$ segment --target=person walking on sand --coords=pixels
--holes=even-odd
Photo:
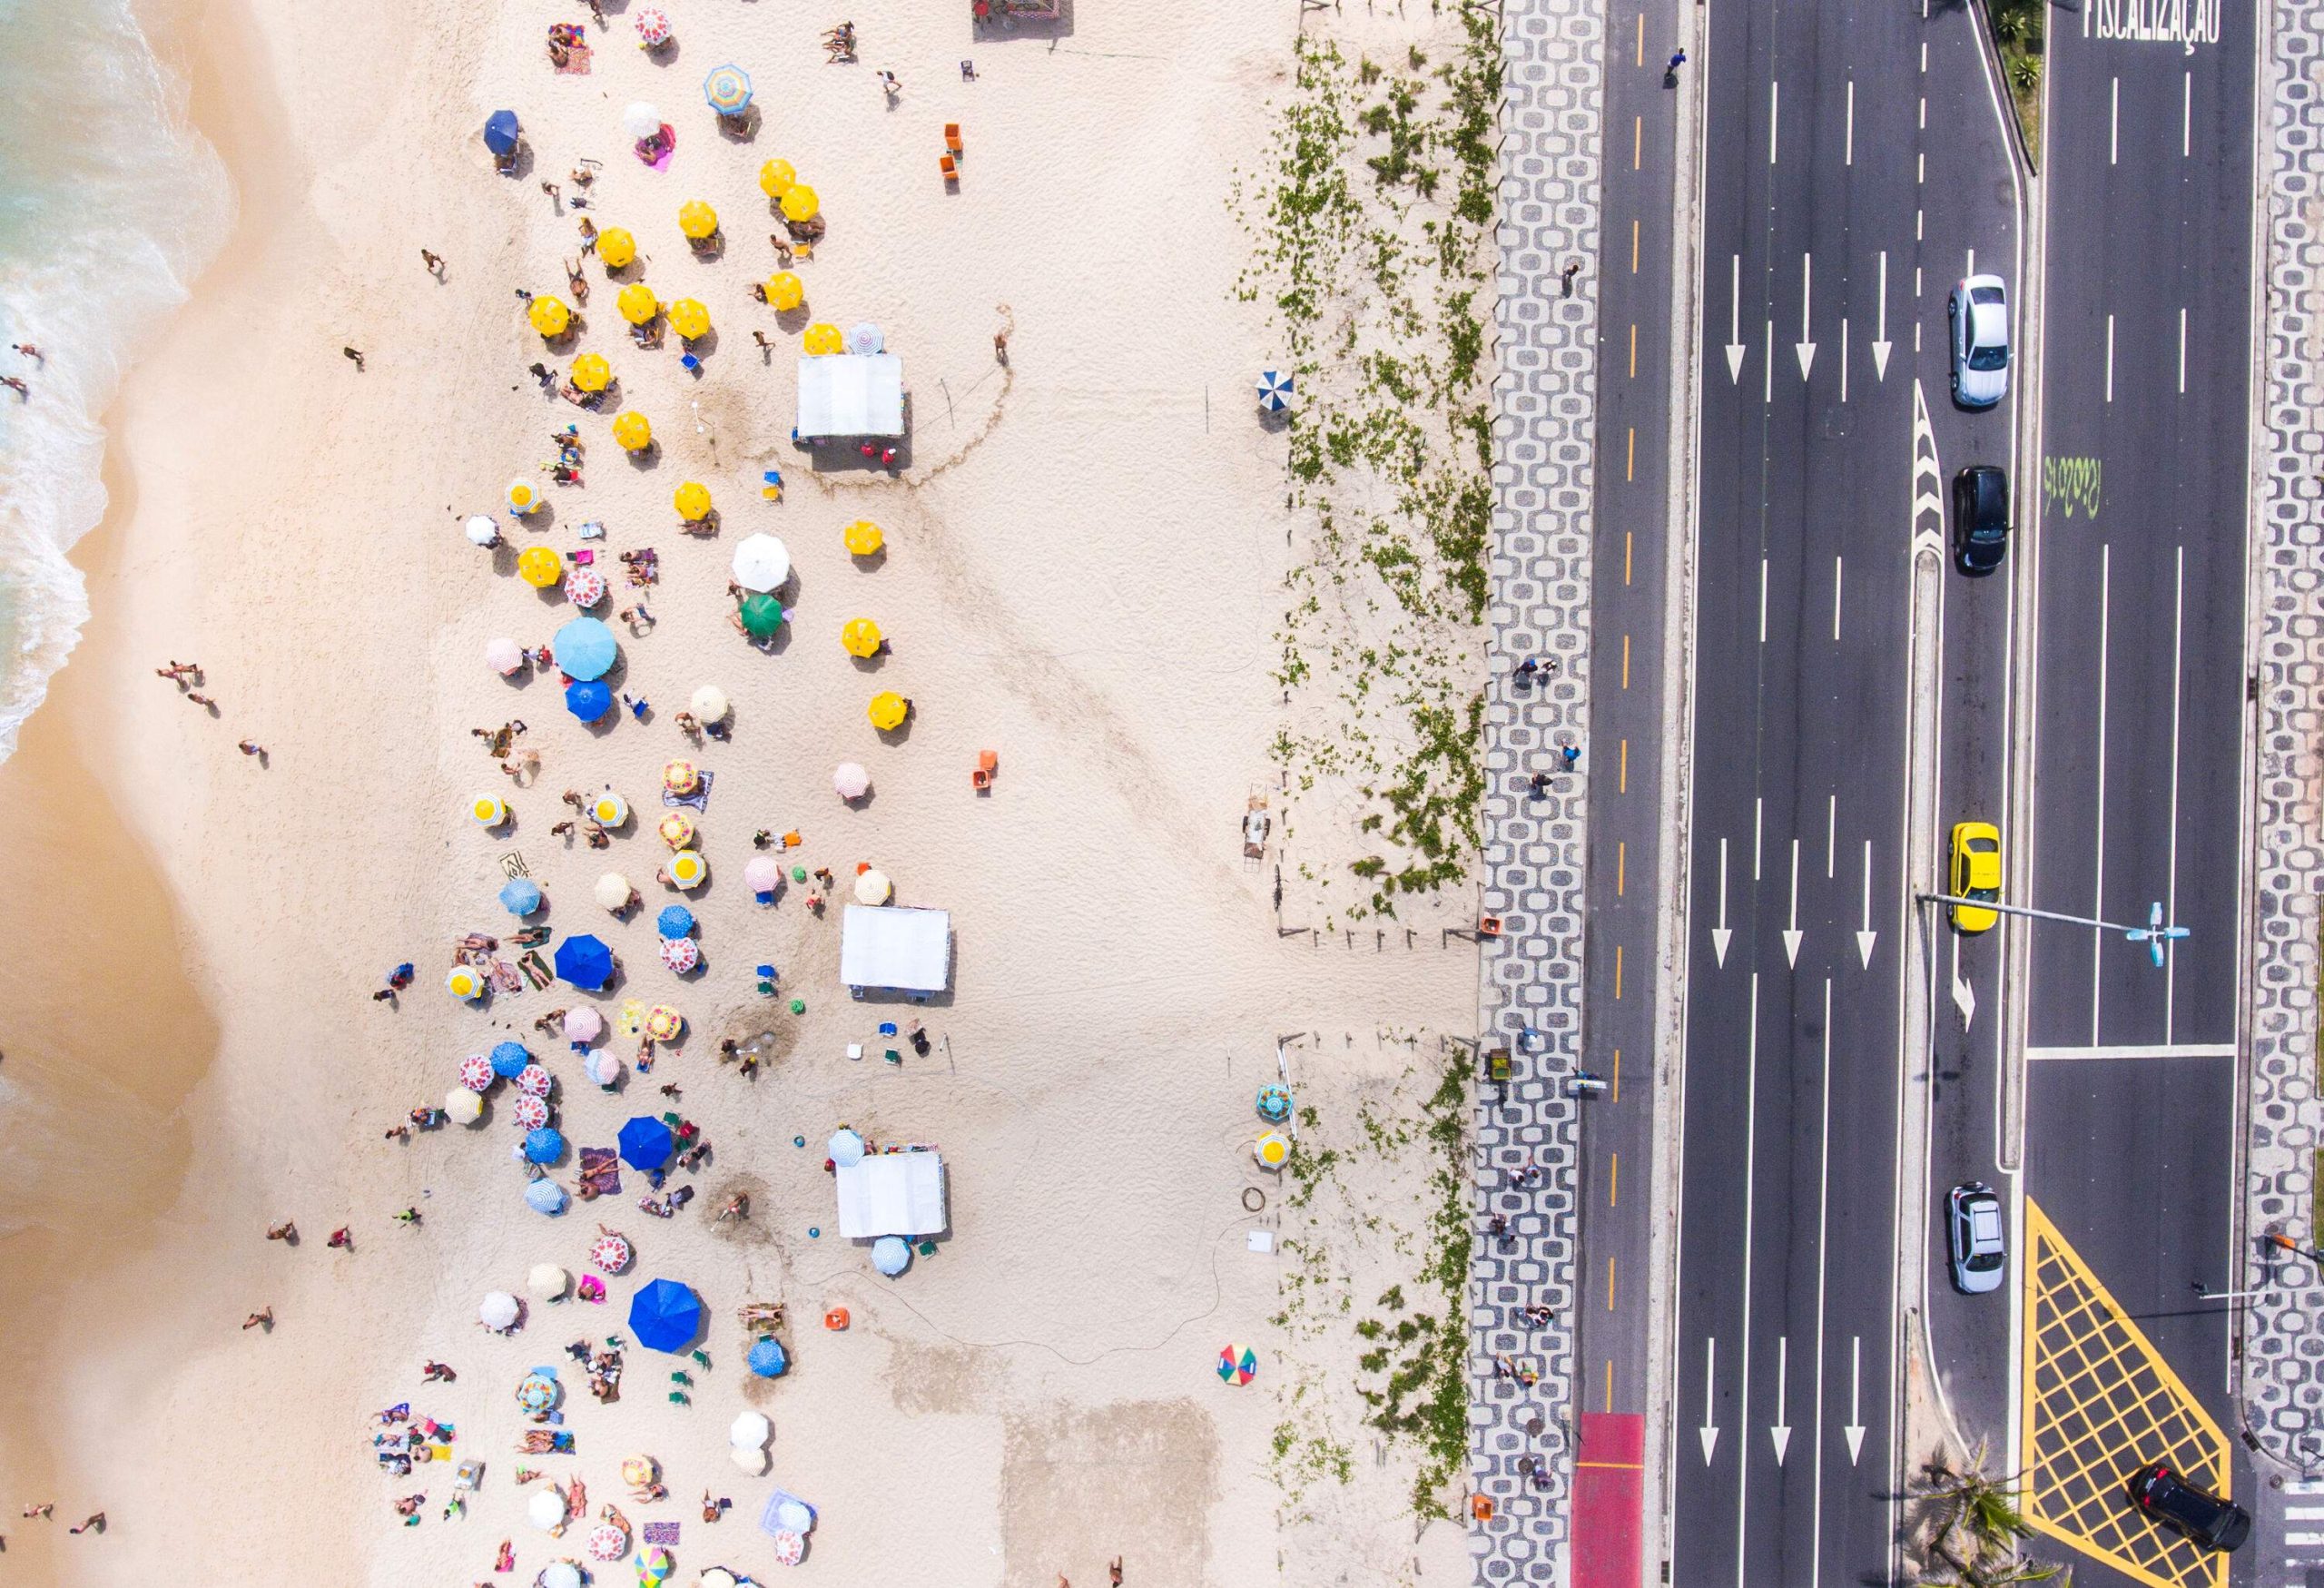
[[[245,1332],[253,1327],[271,1327],[274,1320],[271,1305],[265,1308],[248,1315],[241,1327]]]
[[[29,390],[26,384],[21,378],[12,375],[0,378],[0,385],[4,385],[15,391],[21,399],[28,400]]]
[[[423,246],[419,252],[425,268],[430,274],[441,279],[445,267],[444,259]]]
[[[23,356],[33,360],[37,363],[44,365],[46,356],[36,347],[31,343],[18,342],[11,344],[12,350]]]
[[[327,1248],[351,1249],[351,1234],[349,1227],[341,1227],[331,1232],[327,1241]]]
[[[341,354],[355,364],[359,373],[365,369],[365,354],[351,346],[344,346]]]
[[[880,83],[885,98],[891,105],[901,94],[901,84],[891,72],[882,69],[875,74]]]
[[[188,690],[184,696],[192,703],[205,708],[214,709],[217,704],[213,698],[202,694]]]
[[[996,361],[1005,367],[1008,363],[1008,331],[1004,330],[994,332],[993,341]]]
[[[263,746],[251,740],[245,738],[238,741],[238,749],[246,755],[255,756],[264,759],[267,753]]]
[[[106,1522],[105,1514],[101,1511],[91,1515],[83,1522],[68,1529],[68,1534],[78,1534],[91,1531],[102,1532],[105,1530]]]
[[[416,1227],[421,1220],[422,1216],[416,1207],[408,1207],[394,1216],[397,1221]]]
[[[23,1507],[22,1515],[25,1518],[48,1518],[52,1516],[54,1503],[41,1503],[36,1504],[28,1504]]]
[[[430,1360],[423,1364],[423,1380],[427,1382],[454,1382],[457,1377],[456,1371],[447,1365]]]
[[[297,1238],[296,1221],[287,1221],[270,1227],[266,1232],[266,1238],[271,1241],[295,1241]]]
[[[1123,1557],[1118,1554],[1108,1565],[1109,1583],[1115,1588],[1118,1588],[1123,1582]]]

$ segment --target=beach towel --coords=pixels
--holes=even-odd
[[[667,806],[691,806],[699,811],[706,812],[706,805],[714,774],[707,769],[698,769],[699,782],[694,792],[682,795],[665,788],[662,802]]]
[[[649,1545],[676,1546],[680,1542],[680,1524],[674,1522],[650,1522],[643,1524],[642,1536],[645,1543]]]
[[[567,45],[566,50],[566,61],[565,64],[555,68],[558,74],[589,74],[592,52],[587,45]]]
[[[580,1149],[581,1183],[587,1195],[618,1194],[621,1189],[618,1151],[614,1148],[585,1148]]]
[[[493,959],[491,974],[496,989],[509,995],[519,994],[524,991],[524,982],[517,969],[507,961]]]

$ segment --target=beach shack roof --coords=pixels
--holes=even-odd
[[[943,1233],[947,1227],[941,1157],[932,1150],[874,1154],[835,1170],[840,1223],[843,1238],[859,1240],[891,1235],[914,1236]]]
[[[894,354],[833,354],[800,358],[797,430],[802,438],[900,437],[904,431],[901,362]]]
[[[921,992],[942,991],[949,983],[950,932],[949,912],[936,909],[849,904],[844,910],[840,977],[844,984],[858,991],[870,989]]]

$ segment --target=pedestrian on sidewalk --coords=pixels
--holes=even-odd
[[[1566,770],[1570,772],[1575,769],[1581,755],[1581,749],[1578,744],[1569,744],[1561,747],[1561,752]]]
[[[1666,78],[1675,78],[1678,68],[1687,63],[1688,56],[1682,48],[1673,53],[1667,63]]]
[[[1570,298],[1573,294],[1575,280],[1583,268],[1582,261],[1575,260],[1568,262],[1563,270],[1561,279],[1561,295]]]

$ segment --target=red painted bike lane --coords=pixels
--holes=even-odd
[[[1571,1588],[1641,1588],[1644,1420],[1639,1414],[1582,1414],[1575,1465],[1571,1520]]]

